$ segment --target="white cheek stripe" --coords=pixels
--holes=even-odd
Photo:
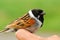
[[[42,24],[42,22],[37,19],[33,14],[31,10],[29,12],[30,17],[34,18],[37,22],[39,25],[37,26],[41,26]]]

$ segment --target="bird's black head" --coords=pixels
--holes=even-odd
[[[33,15],[43,23],[44,19],[44,14],[45,14],[43,10],[41,9],[33,9],[31,10],[33,14]]]

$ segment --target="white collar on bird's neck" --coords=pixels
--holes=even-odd
[[[27,13],[29,13],[30,17],[34,18],[38,23],[38,24],[42,24],[42,22],[34,16],[31,10]]]

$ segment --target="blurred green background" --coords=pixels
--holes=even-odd
[[[17,18],[22,16],[26,13],[31,9],[38,8],[43,9],[46,13],[45,17],[43,18],[45,18],[43,27],[37,32],[47,32],[60,33],[60,0],[0,0],[0,30],[4,29],[4,27],[10,23],[12,21],[16,19],[17,19]]]

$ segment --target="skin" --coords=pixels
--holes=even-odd
[[[41,37],[27,31],[28,30],[23,29],[19,29],[16,33],[16,36],[18,40],[60,40],[60,36],[59,38],[57,35],[50,36],[52,37],[46,37],[48,38]]]

